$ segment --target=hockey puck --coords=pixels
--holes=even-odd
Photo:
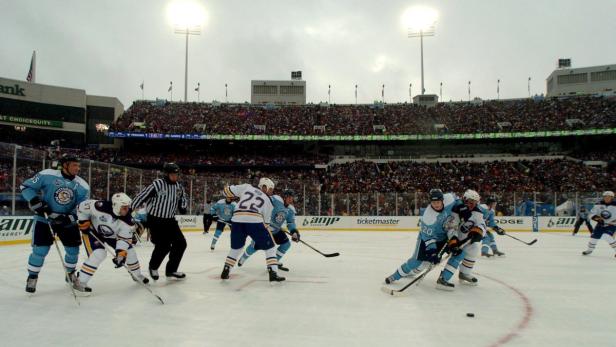
[[[466,316],[469,317],[475,317],[475,314],[473,313],[467,313]]]

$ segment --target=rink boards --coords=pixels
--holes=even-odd
[[[403,232],[415,232],[419,230],[419,217],[413,216],[297,216],[297,224],[299,231],[364,231]],[[496,222],[507,231],[516,232],[571,232],[577,218],[573,217],[526,217],[496,217]],[[17,217],[0,217],[0,245],[6,245],[30,242],[33,223],[32,218],[28,216],[21,216]],[[203,216],[197,215],[182,215],[176,217],[183,232],[203,232]],[[215,228],[216,222],[212,224],[211,229]]]

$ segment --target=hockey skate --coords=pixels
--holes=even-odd
[[[276,272],[272,269],[268,269],[269,275],[269,279],[270,283],[277,282],[281,282],[286,280],[286,278],[278,276]]]
[[[454,284],[447,281],[441,276],[440,275],[436,283],[436,289],[447,291],[452,291],[455,289],[455,285]]]
[[[582,255],[589,255],[594,251],[590,250],[586,250],[582,252]]]
[[[503,257],[505,256],[505,253],[498,250],[495,250],[494,252],[493,250],[494,256]]]
[[[158,270],[155,270],[150,268],[149,271],[150,277],[155,281],[159,279],[159,275]]]
[[[475,277],[469,274],[465,274],[460,272],[459,275],[459,280],[461,284],[463,284],[473,286],[477,286],[478,284],[478,279]]]
[[[288,272],[289,270],[290,269],[284,266],[282,266],[284,265],[280,263],[279,265],[278,263],[278,269],[282,271]]]
[[[165,273],[166,278],[169,279],[181,280],[186,278],[186,277],[185,273],[176,271],[176,272]]]
[[[225,265],[221,274],[221,279],[225,280],[229,279],[229,277],[230,269],[231,269],[229,265]]]
[[[149,283],[149,279],[141,274],[137,275],[133,275],[133,277],[132,277],[135,282],[140,282],[144,284],[148,284]]]
[[[25,287],[26,292],[30,293],[34,293],[36,290],[36,288],[38,277],[37,275],[29,275],[27,279],[26,288]]]

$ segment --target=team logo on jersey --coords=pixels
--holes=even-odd
[[[225,216],[226,214],[227,216],[232,214],[231,209],[232,208],[226,207],[225,206],[223,213],[224,211]]]
[[[74,196],[74,192],[70,189],[65,187],[59,189],[55,191],[54,195],[54,199],[57,203],[61,205],[65,205],[70,204],[73,200]]]
[[[277,224],[281,224],[284,223],[285,219],[285,214],[284,212],[280,212],[276,214],[275,219],[274,219]]]
[[[112,230],[110,226],[106,225],[99,225],[98,228],[98,232],[105,237],[110,237],[114,235],[114,231]]]

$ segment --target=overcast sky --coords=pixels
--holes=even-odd
[[[405,9],[414,5],[429,5],[439,12],[435,36],[424,41],[426,92],[439,94],[439,83],[443,82],[443,99],[467,99],[467,82],[472,81],[472,97],[496,98],[496,80],[501,79],[501,98],[527,97],[527,78],[532,77],[532,94],[545,92],[545,79],[554,68],[559,57],[571,58],[574,67],[616,63],[616,0],[450,0],[444,1],[355,0],[199,0],[209,16],[201,35],[189,38],[189,100],[196,100],[195,85],[201,82],[201,100],[224,100],[224,85],[228,82],[230,102],[250,100],[250,79],[289,79],[291,70],[302,70],[307,84],[308,101],[327,101],[327,85],[332,84],[332,102],[354,103],[354,85],[359,84],[359,103],[368,103],[381,98],[381,85],[385,84],[386,102],[408,101],[409,83],[413,83],[413,95],[420,92],[420,52],[418,39],[408,39],[399,19]],[[83,88],[90,94],[119,97],[126,107],[141,96],[140,83],[145,81],[145,98],[169,98],[168,85],[173,80],[175,100],[183,96],[184,66],[184,38],[174,33],[165,13],[169,1],[141,0],[84,1],[80,0],[0,0],[0,18],[2,25],[0,52],[0,76],[24,80],[27,74],[32,51],[37,50],[37,83]]]

